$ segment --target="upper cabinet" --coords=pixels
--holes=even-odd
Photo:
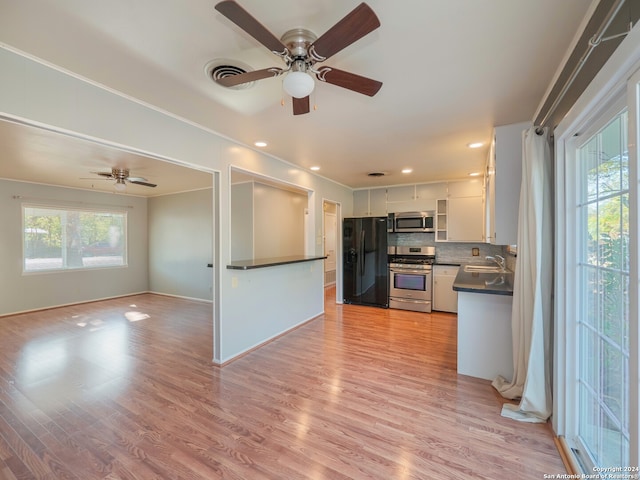
[[[393,186],[387,188],[387,211],[395,213],[399,212],[418,211],[435,211],[437,199],[446,196],[447,185],[446,182],[439,182],[437,183],[420,184],[414,185]]]
[[[484,199],[484,180],[480,178],[472,178],[463,180],[388,187],[354,191],[354,207],[353,216],[384,216],[388,213],[394,213],[416,211],[436,211],[436,230],[435,241],[464,242],[484,242],[484,218],[485,214]]]
[[[479,196],[482,197],[484,193],[484,181],[480,176],[466,180],[454,181],[448,182],[448,188],[447,192],[449,197],[475,197]]]
[[[354,197],[353,216],[356,217],[379,216],[387,216],[387,195],[386,188],[374,188],[376,189],[358,190],[354,191]]]
[[[438,200],[436,224],[436,241],[461,242],[484,242],[484,181],[478,178],[468,180],[448,182],[448,193],[447,198]]]
[[[501,126],[494,128],[494,140],[487,160],[486,185],[486,219],[487,241],[491,243],[502,245],[513,245],[517,243],[517,234],[519,210],[519,201],[522,170],[522,132],[531,127],[530,121],[521,123]]]
[[[404,185],[402,186],[395,186],[387,188],[387,202],[391,203],[404,202],[410,202],[415,200],[415,185]]]
[[[448,241],[447,233],[448,235],[448,221],[447,217],[448,207],[448,203],[447,199],[438,199],[436,202],[436,208],[435,231],[435,241]]]
[[[427,211],[432,211],[437,209],[437,199],[442,198],[447,194],[447,182],[440,182],[438,183],[432,183],[416,185],[416,202],[418,207],[417,210],[420,211],[426,210]]]
[[[484,234],[483,223],[484,217],[483,212],[484,204],[482,196],[474,196],[470,197],[448,197],[448,225],[447,240],[450,242],[484,242]]]

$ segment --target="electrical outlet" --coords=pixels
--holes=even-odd
[[[472,248],[472,256],[479,256],[479,248]]]
[[[236,277],[232,277],[231,282],[232,289],[233,288],[237,288],[238,286],[238,278]]]

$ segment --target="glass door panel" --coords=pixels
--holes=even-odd
[[[578,150],[578,161],[580,165],[579,196],[576,217],[579,221],[578,249],[579,257],[577,276],[581,291],[576,322],[578,359],[577,378],[577,430],[575,439],[586,463],[601,467],[629,465],[629,422],[628,418],[629,350],[629,197],[628,187],[627,113],[623,112],[614,117],[607,125],[584,143]]]

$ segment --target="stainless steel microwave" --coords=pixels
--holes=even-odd
[[[389,215],[389,231],[398,232],[435,232],[435,211],[422,211],[420,212],[402,212]]]

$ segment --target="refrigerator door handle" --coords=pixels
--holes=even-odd
[[[361,232],[361,238],[360,247],[361,259],[360,268],[361,276],[364,276],[365,268],[365,232],[364,228]]]

